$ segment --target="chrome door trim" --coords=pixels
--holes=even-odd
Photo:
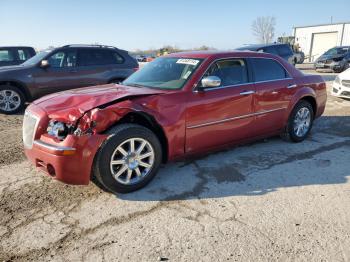
[[[217,124],[219,124],[235,120],[242,119],[254,116],[265,114],[286,109],[287,108],[276,108],[278,109],[266,110],[254,113],[238,116],[215,121],[205,123],[191,126],[185,127],[188,129],[192,129],[207,126]]]
[[[248,91],[244,91],[239,94],[242,95],[248,95],[253,94],[256,92],[252,90],[246,90]]]
[[[296,88],[297,86],[297,84],[290,84],[287,86],[287,90],[288,89]]]

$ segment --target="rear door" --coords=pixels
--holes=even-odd
[[[290,100],[296,91],[297,87],[294,80],[283,66],[277,60],[270,58],[252,58],[250,59],[252,66],[254,75],[255,85],[254,105],[256,118],[254,129],[257,135],[276,131],[284,127],[284,115],[287,109]]]
[[[254,121],[253,108],[253,97],[255,90],[254,84],[252,83],[248,73],[247,63],[245,59],[238,58],[233,60],[233,58],[220,60],[213,64],[209,69],[204,76],[218,76],[221,80],[221,87],[207,88],[201,91],[193,92],[189,98],[186,116],[186,144],[185,149],[187,153],[197,152],[227,144],[231,142],[240,140],[251,136]]]
[[[81,48],[78,52],[78,71],[80,76],[81,82],[83,86],[87,86],[105,84],[107,83],[111,74],[115,68],[116,60],[117,58],[113,56],[110,50],[103,49],[99,48]]]

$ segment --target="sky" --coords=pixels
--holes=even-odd
[[[257,42],[251,28],[253,21],[260,16],[274,16],[276,20],[276,29],[275,36],[288,35],[292,34],[294,26],[299,26],[330,23],[332,16],[333,22],[350,22],[350,0],[293,0],[287,1],[279,0],[245,0],[241,1],[227,0],[120,0],[9,0],[0,0],[0,46],[9,45],[28,45],[40,49],[68,44],[89,44],[96,43],[114,46],[131,51],[159,48],[165,45],[174,45],[180,48],[189,49],[205,45],[219,49],[231,49],[246,44],[251,44]]]

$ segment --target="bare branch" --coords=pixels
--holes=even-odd
[[[266,17],[259,17],[255,20],[253,21],[252,25],[252,29],[253,33],[257,38],[260,43],[264,43],[264,44],[272,42],[272,41],[274,37],[276,20],[275,17],[272,17],[268,16]]]

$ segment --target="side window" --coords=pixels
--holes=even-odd
[[[277,47],[278,53],[281,56],[287,56],[292,55],[292,51],[291,48],[286,45],[281,45]]]
[[[206,76],[216,76],[220,78],[221,80],[221,86],[228,86],[232,85],[243,84],[249,82],[248,77],[247,67],[245,61],[242,59],[230,59],[226,60],[222,60],[217,62],[210,67],[206,74]]]
[[[100,49],[102,50],[92,49],[83,49],[79,51],[79,65],[82,66],[104,65],[108,65],[117,63],[117,61],[118,61],[116,55],[120,56],[119,55],[119,54],[114,55],[111,51]],[[123,59],[121,56],[119,59]]]
[[[0,62],[9,62],[14,61],[14,57],[11,51],[9,50],[4,49],[0,50]]]
[[[18,55],[18,59],[21,61],[25,61],[30,58],[30,56],[27,50],[23,49],[18,49],[17,51]]]
[[[283,79],[289,77],[288,73],[285,70],[281,64],[276,61],[272,59],[258,58],[253,58],[252,60],[255,77],[255,81],[257,82],[261,81],[265,81]]]
[[[114,51],[109,51],[112,53],[111,56],[113,58],[114,62],[114,64],[120,64],[124,63],[124,59],[121,55]]]
[[[273,54],[278,55],[278,53],[275,47],[266,47],[262,49],[263,52]]]
[[[48,61],[50,65],[50,67],[55,68],[72,67],[76,66],[76,51],[72,50],[73,51],[60,51],[54,54],[48,58]]]

